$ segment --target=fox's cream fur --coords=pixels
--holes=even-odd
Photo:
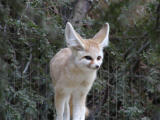
[[[102,63],[103,57],[103,48],[107,46],[108,46],[109,40],[109,25],[107,22],[100,31],[91,39],[84,39],[77,33],[69,22],[66,25],[65,31],[65,35],[66,41],[68,48],[65,48],[61,50],[54,56],[50,62],[50,74],[53,82],[55,93],[55,103],[56,111],[57,115],[56,120],[85,120],[85,114],[87,115],[88,114],[88,110],[85,104],[87,95],[92,86],[93,83],[96,78],[97,71]]]

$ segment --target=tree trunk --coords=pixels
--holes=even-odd
[[[82,21],[85,17],[87,13],[91,6],[91,4],[89,0],[78,0],[78,1],[74,8],[73,18],[71,19],[71,23],[76,26],[81,26],[82,25]]]

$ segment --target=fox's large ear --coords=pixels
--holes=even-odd
[[[83,48],[84,50],[84,46],[85,47],[83,43],[83,39],[81,37],[74,29],[71,24],[72,23],[67,22],[65,30],[65,36],[67,44],[68,47],[82,49]]]
[[[99,43],[102,48],[108,46],[109,42],[109,30],[110,28],[108,23],[106,23],[102,28],[93,38],[93,40],[94,40]]]

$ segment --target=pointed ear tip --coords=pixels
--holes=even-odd
[[[70,22],[67,22],[66,25],[67,27],[67,25],[72,26]]]
[[[108,27],[109,27],[109,23],[107,22],[104,24]]]

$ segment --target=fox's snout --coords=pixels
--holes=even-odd
[[[95,69],[99,69],[99,65],[94,66],[97,68]]]
[[[91,61],[89,65],[89,68],[94,69],[99,69],[100,67],[101,66],[93,61]]]

